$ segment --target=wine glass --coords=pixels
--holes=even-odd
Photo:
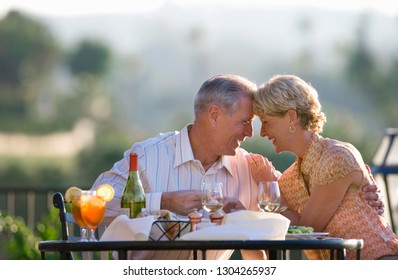
[[[81,234],[79,235],[81,236],[80,241],[88,241],[87,234],[87,226],[82,217],[81,212],[81,204],[80,200],[81,192],[78,192],[77,194],[76,192],[72,198],[72,207],[71,211],[74,219],[78,226],[79,226]]]
[[[219,211],[223,208],[223,186],[221,182],[217,182],[215,183],[203,183],[203,187],[202,200],[203,208],[209,213],[213,213]]]
[[[85,223],[90,230],[90,236],[89,241],[99,241],[95,236],[95,232],[98,226],[104,218],[106,207],[106,202],[102,196],[97,195],[96,190],[92,190],[88,191],[82,191],[80,196],[81,210],[81,215]]]
[[[279,209],[281,197],[280,196],[280,191],[279,186],[277,181],[268,181],[266,182],[260,182],[258,186],[259,187],[258,192],[258,206],[262,211],[267,212],[275,212]]]

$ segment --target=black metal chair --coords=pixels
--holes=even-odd
[[[53,206],[59,210],[59,217],[61,225],[61,238],[66,241],[69,240],[69,232],[68,223],[75,223],[75,221],[72,215],[71,214],[66,212],[66,210],[63,196],[60,192],[56,192],[53,197]],[[73,256],[71,252],[60,252],[62,260],[63,259],[67,259],[72,260]]]
[[[371,164],[370,164],[372,172],[375,176],[381,176],[383,182],[385,187],[385,193],[387,201],[387,209],[389,213],[391,221],[390,222],[391,226],[396,233],[398,233],[398,200],[394,196],[395,189],[398,185],[393,185],[388,182],[396,182],[398,177],[398,159],[397,155],[398,145],[398,128],[387,128],[385,131],[384,136],[380,144]]]

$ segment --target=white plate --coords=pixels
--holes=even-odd
[[[310,233],[294,234],[286,234],[286,239],[321,239],[325,237],[330,234],[327,232],[312,232],[314,233]]]

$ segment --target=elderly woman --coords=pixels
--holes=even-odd
[[[363,197],[361,190],[364,186],[374,183],[373,178],[364,162],[360,153],[353,145],[335,140],[322,137],[320,134],[326,119],[318,99],[318,92],[310,85],[295,75],[276,75],[260,87],[254,101],[254,112],[261,120],[261,136],[266,137],[271,141],[277,153],[287,151],[296,154],[296,160],[282,175],[278,180],[284,200],[289,209],[283,214],[290,219],[292,225],[312,226],[315,231],[324,231],[335,237],[363,239],[365,244],[360,256],[364,259],[397,259],[398,251],[398,238],[380,215],[368,203]],[[322,250],[312,251],[305,251],[308,259],[329,259],[329,252]],[[260,174],[259,165],[250,164],[253,174]],[[347,258],[354,259],[355,252],[347,252]],[[253,163],[254,158],[248,163]]]

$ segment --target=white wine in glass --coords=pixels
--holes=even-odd
[[[279,186],[277,181],[270,181],[268,182],[260,182],[259,184],[258,195],[258,207],[262,210],[260,211],[269,212],[277,212],[280,206],[280,193]]]
[[[223,206],[223,195],[222,184],[221,182],[218,182],[214,183],[203,183],[203,194],[202,201],[203,207],[207,212],[212,213],[222,210]]]

